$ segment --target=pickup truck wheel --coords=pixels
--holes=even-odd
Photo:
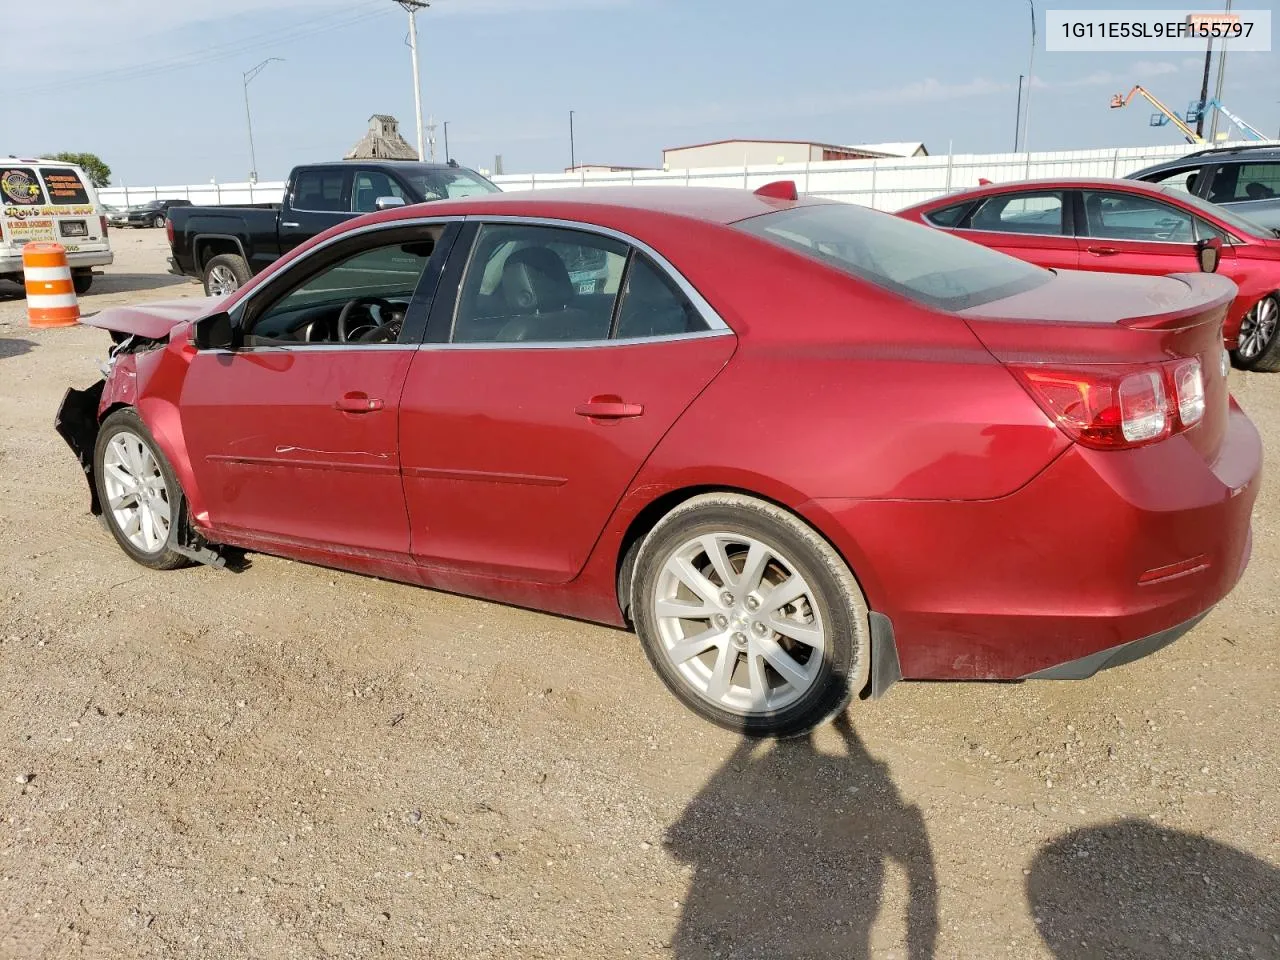
[[[78,295],[83,295],[89,291],[93,282],[93,275],[90,269],[72,270],[72,277],[74,291]]]
[[[204,288],[207,296],[224,296],[236,291],[251,278],[251,272],[245,260],[237,254],[221,254],[211,258],[206,264],[204,270]]]

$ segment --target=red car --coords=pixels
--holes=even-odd
[[[712,721],[756,735],[788,735],[822,723],[857,693],[876,697],[897,679],[1079,678],[1140,656],[1180,636],[1233,588],[1248,560],[1260,462],[1260,437],[1228,393],[1221,326],[1235,287],[1212,273],[1146,278],[1048,271],[883,213],[795,196],[788,184],[758,192],[658,187],[494,195],[392,210],[351,221],[313,239],[226,298],[104,310],[85,322],[113,331],[106,381],[67,393],[57,423],[89,476],[95,510],[128,556],[156,570],[220,558],[228,545],[621,626],[631,622],[657,672],[680,699]]]
[[[1239,292],[1227,315],[1224,336],[1236,365],[1244,369],[1280,371],[1280,241],[1274,231],[1188,193],[1187,185],[1155,185],[1133,180],[1071,179],[1026,181],[991,185],[949,194],[899,211],[898,216],[939,228],[1044,267],[1155,275],[1197,270],[1200,249],[1208,243],[1222,244],[1218,270],[1237,284]]]

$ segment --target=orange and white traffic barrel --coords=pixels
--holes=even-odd
[[[61,244],[50,242],[29,242],[23,246],[23,269],[30,328],[46,328],[72,326],[78,324],[80,313],[65,249]]]

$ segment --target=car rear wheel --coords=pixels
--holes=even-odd
[[[165,216],[162,214],[156,216],[153,220],[153,226],[156,228],[164,228],[165,224]]]
[[[208,261],[204,269],[204,288],[207,296],[224,296],[237,290],[250,279],[251,273],[246,261],[237,254],[219,254]]]
[[[833,547],[802,520],[772,504],[739,494],[718,493],[695,496],[672,510],[648,534],[638,552],[630,606],[645,653],[668,688],[691,709],[720,726],[754,736],[784,737],[802,734],[826,721],[846,706],[855,690],[865,683],[869,667],[869,635],[866,603],[852,574]]]
[[[1236,365],[1242,369],[1272,372],[1280,371],[1280,300],[1273,294],[1263,298],[1247,313],[1242,322],[1237,347],[1231,354]]]
[[[76,294],[83,295],[89,291],[93,282],[93,276],[92,271],[88,269],[82,270],[73,270],[72,275],[73,287]]]
[[[95,446],[94,471],[105,524],[125,553],[137,562],[152,569],[169,570],[188,565],[190,561],[172,548],[177,542],[177,525],[181,520],[184,503],[183,494],[171,467],[137,414],[131,409],[122,409],[108,416],[102,423]]]

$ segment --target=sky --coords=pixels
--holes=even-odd
[[[524,0],[436,0],[418,15],[424,113],[449,123],[449,153],[465,165],[492,170],[500,153],[504,172],[557,172],[570,164],[569,111],[573,109],[576,161],[660,167],[663,147],[727,138],[792,139],[842,144],[922,140],[931,153],[1009,151],[1013,147],[1018,78],[1028,70],[1031,22],[1027,0]],[[392,0],[60,0],[57,31],[47,31],[37,15],[28,36],[6,36],[0,83],[10,107],[0,138],[0,154],[28,155],[66,150],[96,152],[113,168],[112,184],[140,186],[243,181],[251,169],[242,75],[267,57],[277,57],[248,85],[259,180],[282,180],[294,164],[339,158],[362,136],[371,113],[392,113],[409,143],[414,143],[414,108],[406,13]],[[1125,110],[1108,109],[1110,97],[1140,83],[1179,111],[1199,95],[1203,53],[1047,53],[1043,47],[1047,8],[1168,8],[1177,2],[1078,3],[1037,0],[1038,34],[1030,112],[1030,149],[1055,150],[1181,143],[1173,127],[1148,127],[1149,107],[1138,101]],[[1280,53],[1230,53],[1223,102],[1254,125],[1280,134]],[[1280,0],[1238,0],[1237,8],[1277,10]],[[443,127],[437,127],[437,153],[443,159]]]

